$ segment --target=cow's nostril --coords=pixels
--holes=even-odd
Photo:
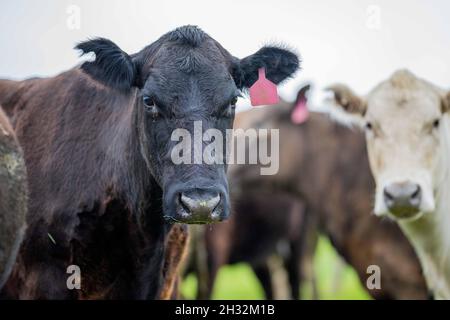
[[[184,196],[181,192],[179,195],[179,202],[180,204],[187,213],[191,212],[190,211],[190,208],[188,204],[188,202],[186,196]]]
[[[414,191],[411,195],[410,200],[410,204],[413,206],[418,208],[420,205],[422,198],[421,189],[419,185],[416,185]]]
[[[411,199],[415,199],[419,197],[420,197],[421,189],[419,185],[415,185],[415,189],[411,195]]]
[[[394,197],[392,194],[391,195],[386,187],[384,190],[384,195],[385,199],[390,200],[388,201],[392,201]]]

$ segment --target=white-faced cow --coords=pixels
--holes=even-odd
[[[201,121],[204,129],[214,128],[220,130],[225,138],[225,131],[232,127],[237,96],[256,81],[259,68],[265,68],[269,79],[278,84],[290,76],[300,67],[297,54],[283,48],[268,46],[243,59],[235,58],[217,42],[197,27],[185,26],[168,33],[135,54],[129,55],[108,39],[95,39],[81,43],[76,47],[84,53],[95,52],[95,59],[52,78],[27,80],[20,82],[0,80],[0,101],[13,119],[18,137],[23,147],[30,182],[29,228],[14,271],[4,290],[6,297],[53,299],[80,298],[106,298],[149,299],[158,297],[162,287],[165,241],[171,222],[206,223],[224,220],[229,214],[228,187],[226,177],[226,165],[218,163],[175,164],[171,157],[171,151],[178,142],[172,139],[172,133],[178,128],[193,134],[196,121]],[[79,291],[67,287],[67,268],[75,264],[81,273],[81,285]]]
[[[385,215],[393,217],[399,224],[414,246],[422,265],[428,287],[436,298],[450,299],[450,137],[449,124],[450,94],[427,81],[418,78],[406,70],[395,72],[388,80],[381,83],[365,97],[359,97],[344,85],[336,85],[329,88],[334,92],[335,102],[347,112],[351,114],[364,126],[371,169],[376,181],[375,214],[380,216]]]

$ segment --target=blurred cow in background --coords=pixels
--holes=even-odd
[[[211,298],[214,282],[220,267],[226,264],[245,262],[249,264],[262,285],[267,299],[295,297],[299,297],[299,289],[304,267],[311,271],[312,257],[317,238],[314,220],[307,220],[314,217],[305,215],[304,203],[287,192],[270,190],[262,188],[254,188],[245,192],[245,201],[239,197],[236,202],[230,220],[224,223],[212,225],[206,229],[196,229],[194,241],[194,255],[191,262],[196,268],[188,271],[195,271],[199,278],[197,298],[202,299]],[[284,279],[279,276],[277,280],[272,275],[279,270],[279,261],[287,271],[290,285],[286,288]],[[202,256],[202,250],[206,249],[206,256]]]
[[[229,175],[234,209],[230,221],[214,226],[206,231],[206,245],[208,253],[208,294],[210,296],[216,274],[221,265],[243,261],[250,263],[265,289],[267,297],[271,298],[270,274],[265,266],[270,255],[276,253],[277,244],[282,240],[290,244],[287,256],[283,257],[289,276],[292,296],[298,299],[301,274],[301,267],[305,262],[306,253],[312,251],[315,244],[314,235],[317,228],[328,237],[337,251],[356,271],[364,287],[369,276],[368,267],[375,264],[381,271],[381,288],[368,290],[372,297],[378,299],[428,299],[428,293],[419,263],[412,247],[395,224],[372,215],[372,197],[374,186],[370,171],[363,134],[337,124],[330,120],[326,114],[310,113],[307,121],[302,124],[294,123],[299,103],[306,100],[304,89],[299,91],[295,104],[283,102],[276,106],[254,110],[238,114],[235,121],[235,128],[280,128],[280,171],[274,176],[261,176],[259,165],[238,165],[231,167]]]
[[[2,288],[8,277],[16,260],[16,256],[26,228],[25,218],[27,209],[27,195],[26,172],[21,150],[18,143],[12,128],[6,116],[0,107],[0,288]]]
[[[417,77],[407,70],[399,70],[388,79],[379,84],[365,97],[357,96],[345,85],[335,85],[330,88],[334,93],[336,104],[365,128],[370,163],[376,182],[374,211],[377,216],[388,216],[396,220],[414,246],[422,265],[429,289],[436,298],[450,299],[450,238],[449,234],[450,222],[449,208],[450,204],[450,123],[449,119],[450,101],[450,93],[424,80]]]

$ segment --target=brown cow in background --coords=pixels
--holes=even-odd
[[[267,296],[271,298],[270,275],[267,265],[267,258],[276,252],[276,243],[284,240],[290,244],[290,256],[283,258],[289,274],[292,295],[297,299],[300,274],[305,254],[315,243],[310,241],[317,225],[331,241],[336,250],[356,271],[364,287],[370,273],[366,273],[369,265],[378,265],[381,270],[381,289],[368,290],[372,297],[378,299],[427,299],[428,293],[417,258],[409,243],[395,224],[388,220],[382,220],[372,215],[372,197],[374,184],[370,173],[363,134],[329,121],[327,114],[311,113],[308,121],[300,126],[291,122],[291,115],[294,104],[283,102],[275,106],[237,114],[235,128],[280,128],[280,169],[277,175],[261,176],[259,165],[241,165],[231,167],[229,175],[234,209],[230,221],[206,229],[206,245],[208,249],[209,282],[206,294],[210,296],[216,274],[221,265],[238,262],[249,262],[264,287]],[[302,99],[305,91],[301,90],[297,99]],[[292,228],[296,229],[297,238],[293,237]]]
[[[2,288],[10,273],[14,264],[19,247],[25,232],[26,226],[25,219],[27,208],[27,196],[26,173],[22,152],[20,148],[12,128],[6,116],[0,107],[0,288]]]

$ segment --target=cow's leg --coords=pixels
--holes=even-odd
[[[207,263],[207,274],[204,280],[206,280],[205,289],[202,293],[199,294],[198,299],[211,299],[212,297],[214,287],[216,278],[219,271],[222,266],[226,264],[226,261],[223,255],[219,252],[215,252],[211,250],[208,250],[207,255],[208,256]]]
[[[300,299],[300,293],[303,271],[303,262],[307,249],[307,242],[311,232],[309,222],[310,224],[310,218],[307,213],[308,213],[306,205],[301,202],[296,201],[292,203],[291,212],[291,225],[296,228],[290,231],[288,240],[289,250],[289,254],[284,255],[283,263],[287,273],[290,290],[290,298],[295,300]]]
[[[206,269],[207,274],[206,279],[206,283],[205,290],[201,298],[204,299],[211,299],[214,287],[216,277],[221,267],[229,263],[230,263],[231,239],[230,234],[231,228],[226,228],[221,230],[219,234],[215,229],[214,232],[207,230],[205,231],[203,239],[205,239],[206,257],[207,264]]]
[[[220,268],[219,264],[215,263],[210,267],[208,271],[208,275],[206,285],[206,290],[202,293],[199,294],[198,299],[211,299],[214,287],[215,282],[218,272]]]
[[[305,217],[304,228],[302,228],[302,234],[297,243],[301,246],[299,259],[300,269],[299,267],[301,281],[299,285],[301,289],[302,282],[310,282],[312,293],[312,299],[315,300],[319,299],[319,295],[315,276],[314,263],[314,257],[319,237],[318,225],[319,223],[317,215],[307,207],[305,207],[304,214]],[[301,292],[299,292],[299,297],[300,299]]]
[[[262,286],[266,296],[267,301],[268,300],[273,300],[274,297],[272,283],[272,278],[270,272],[270,270],[266,262],[265,264],[256,265],[252,266],[253,269],[255,274],[259,280]]]
[[[309,282],[311,286],[312,293],[311,300],[319,300],[320,298],[319,293],[316,276],[314,266],[314,256],[318,239],[318,232],[312,240],[314,242],[309,244],[301,259],[302,266],[301,268],[302,272],[301,276],[304,281]]]
[[[295,300],[300,299],[300,292],[302,268],[302,260],[301,243],[291,242],[290,245],[290,253],[288,257],[284,260],[286,270],[287,270],[290,289],[291,291],[291,298]]]

